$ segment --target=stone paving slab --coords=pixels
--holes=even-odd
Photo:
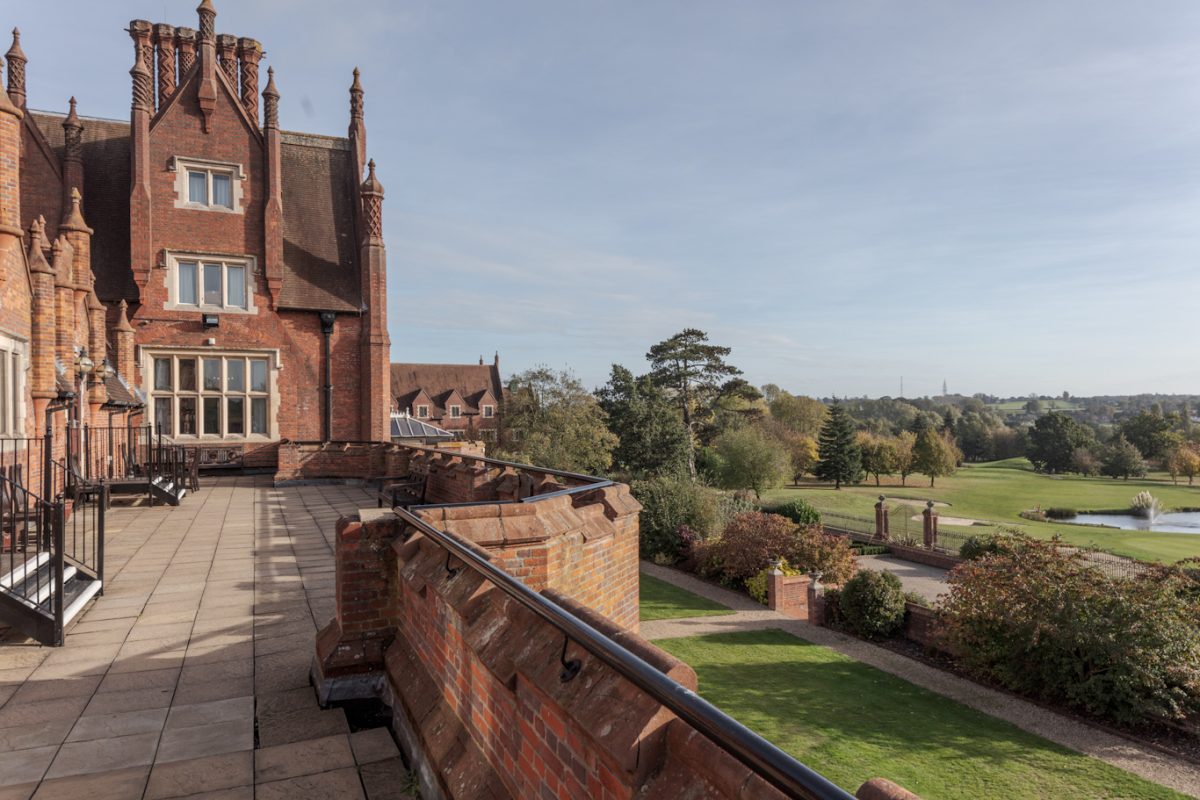
[[[218,800],[265,798],[353,798],[365,796],[355,757],[385,765],[396,754],[388,732],[352,739],[342,710],[320,710],[307,678],[316,632],[332,615],[334,521],[340,516],[375,504],[369,494],[356,487],[332,486],[274,489],[267,477],[223,476],[207,480],[178,507],[114,507],[106,518],[106,590],[67,632],[64,648],[48,648],[12,636],[0,640],[0,800],[71,797],[159,800],[176,797]],[[254,750],[256,719],[267,726],[269,742]]]
[[[651,640],[770,628],[779,629],[812,643],[825,646],[842,654],[1016,726],[1075,751],[1090,755],[1148,780],[1200,799],[1200,767],[1146,746],[1003,693],[988,688],[862,640],[767,610],[745,595],[712,585],[680,571],[641,561],[641,572],[736,610],[736,614],[727,616],[648,621],[641,624],[640,635]]]

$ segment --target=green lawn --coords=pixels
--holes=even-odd
[[[726,615],[735,613],[731,609],[643,573],[640,577],[640,618],[644,621],[651,620]]]
[[[943,798],[1184,798],[1179,794],[1087,756],[1081,755],[893,676],[775,629],[655,641],[658,645],[695,668],[702,696],[850,792],[872,777],[886,777],[928,800]]]
[[[902,496],[918,504],[927,498],[947,502],[951,507],[939,509],[941,514],[988,520],[1017,526],[1034,537],[1049,538],[1056,533],[1070,543],[1097,547],[1128,556],[1153,561],[1174,562],[1187,557],[1200,556],[1200,534],[1137,532],[1020,519],[1018,512],[1035,507],[1069,507],[1080,511],[1127,508],[1134,494],[1146,488],[1168,508],[1200,508],[1200,486],[1175,485],[1161,479],[1119,480],[1073,476],[1052,476],[1035,473],[1026,459],[1012,459],[982,464],[965,465],[952,476],[938,479],[934,488],[928,487],[928,479],[919,475],[909,476],[908,485],[901,488],[898,478],[885,479],[883,487],[875,487],[873,481],[837,490],[814,484],[775,489],[763,494],[764,505],[773,506],[797,497],[805,499],[821,510],[872,517],[877,495]],[[948,530],[971,531],[942,524]]]

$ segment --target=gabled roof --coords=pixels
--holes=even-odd
[[[440,439],[449,440],[454,438],[454,434],[450,432],[412,417],[405,413],[392,413],[391,418],[391,438],[407,438]]]
[[[129,385],[123,376],[115,372],[104,379],[108,397],[107,406],[128,407],[139,407],[145,404],[144,396],[140,390]]]
[[[439,416],[445,413],[446,402],[456,390],[465,404],[464,413],[474,413],[479,411],[478,403],[489,390],[494,398],[499,399],[502,395],[502,387],[498,368],[493,364],[430,364],[392,363],[391,368],[391,390],[396,406],[402,410],[409,409],[420,391],[424,390],[439,413],[433,415]]]

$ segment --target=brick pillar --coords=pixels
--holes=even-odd
[[[197,91],[197,98],[202,116],[202,131],[208,134],[211,115],[215,111],[217,94],[216,81],[217,58],[215,24],[216,12],[210,0],[203,0],[197,9],[199,20],[199,47],[200,81]]]
[[[141,292],[148,282],[153,262],[151,239],[151,171],[149,145],[149,122],[154,109],[153,79],[147,58],[149,47],[151,24],[142,20],[130,22],[130,35],[134,39],[136,60],[130,72],[133,81],[132,90],[130,138],[131,183],[130,206],[130,259],[134,280]]]
[[[43,224],[40,219],[34,221],[31,227],[28,259],[30,266],[32,288],[31,309],[30,388],[34,400],[48,400],[57,396],[56,387],[55,357],[56,349],[56,307],[54,270],[46,260],[42,248]]]
[[[264,272],[272,307],[276,303],[282,284],[283,237],[282,230],[281,138],[279,128],[278,110],[280,95],[275,83],[273,68],[268,68],[268,82],[263,91],[263,126],[267,200],[264,212]]]
[[[937,544],[937,535],[938,517],[933,501],[928,501],[926,509],[923,512],[923,521],[924,547],[927,549],[933,549]]]
[[[96,365],[97,372],[89,380],[88,401],[93,404],[93,411],[108,400],[107,389],[103,380],[101,365],[107,357],[106,326],[106,310],[93,289],[87,295],[87,304],[89,323],[89,337],[88,350]]]
[[[12,105],[23,110],[26,106],[26,69],[27,59],[20,45],[20,29],[14,28],[12,32],[13,38],[12,45],[5,55],[8,62],[9,71],[7,86],[7,93]]]
[[[768,575],[768,605],[770,609],[797,619],[810,620],[809,588],[812,580],[808,575],[785,575],[777,564]]]
[[[826,603],[823,586],[819,581],[819,576],[815,575],[807,586],[808,623],[815,625],[824,626],[826,617]]]
[[[880,494],[878,502],[875,505],[875,536],[880,539],[886,541],[890,538],[889,529],[888,509],[885,496]]]
[[[185,27],[176,28],[177,53],[179,81],[182,82],[195,64],[197,30]]]
[[[20,242],[22,236],[20,202],[20,164],[21,130],[23,112],[14,105],[8,93],[0,92],[0,251],[6,251],[9,246]],[[10,92],[12,85],[10,72]]]
[[[57,358],[65,365],[73,364],[74,357],[74,336],[76,320],[72,274],[73,249],[66,237],[60,236],[52,243],[52,268],[54,272],[56,313],[55,346]]]
[[[361,245],[361,260],[363,296],[369,298],[361,333],[362,364],[360,392],[362,396],[362,439],[370,441],[388,441],[390,437],[390,343],[387,328],[386,299],[386,254],[382,230],[382,206],[384,191],[375,174],[375,165],[373,160],[368,163],[368,176],[360,187],[362,240]]]
[[[384,667],[384,652],[393,640],[398,622],[397,563],[392,545],[401,535],[404,526],[398,517],[386,510],[374,513],[368,509],[365,521],[358,516],[343,517],[338,521],[335,542],[336,613],[333,620],[318,633],[311,677],[323,704],[338,699],[374,696],[374,686]]]
[[[72,198],[74,193],[83,189],[84,170],[82,156],[82,137],[83,127],[77,114],[77,101],[72,96],[69,101],[69,115],[63,120],[64,140],[62,199],[63,218],[64,222],[70,218],[72,211]]]
[[[138,381],[135,360],[135,334],[128,316],[128,305],[123,298],[119,304],[116,323],[114,328],[115,360],[115,370],[132,385],[138,385]]]

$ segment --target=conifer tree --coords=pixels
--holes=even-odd
[[[831,407],[819,434],[819,451],[820,459],[814,472],[819,479],[835,482],[835,489],[840,489],[841,483],[852,483],[860,480],[862,474],[861,454],[856,438],[853,422],[843,407],[836,402]]]

